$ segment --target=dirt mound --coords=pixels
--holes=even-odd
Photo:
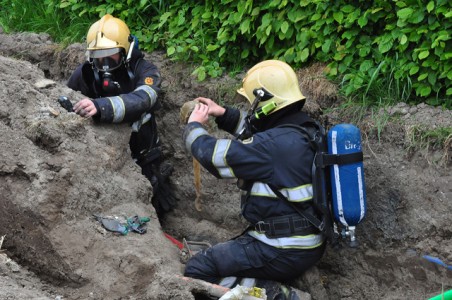
[[[202,170],[203,211],[196,211],[194,203],[196,197],[192,172],[192,160],[184,151],[181,136],[183,126],[179,122],[179,110],[183,103],[201,95],[240,107],[245,105],[233,96],[241,80],[225,77],[200,83],[191,76],[187,66],[169,61],[159,52],[145,55],[160,68],[163,79],[163,108],[157,116],[165,158],[174,165],[173,185],[180,200],[176,209],[159,222],[150,201],[153,189],[130,157],[128,146],[129,125],[100,125],[63,110],[55,99],[64,94],[74,101],[81,99],[81,95],[65,87],[64,83],[75,66],[83,60],[83,45],[72,45],[64,49],[52,43],[48,36],[26,33],[7,35],[0,32],[0,199],[0,237],[6,235],[0,255],[0,299],[54,298],[77,299],[200,299],[209,292],[201,282],[183,280],[179,249],[164,236],[164,231],[179,239],[206,240],[212,243],[225,240],[241,232],[246,224],[240,216],[238,191],[234,181],[218,180]],[[410,128],[421,123],[429,128],[452,126],[452,112],[421,105],[416,107],[400,104],[387,113],[400,118],[381,127],[371,115],[362,122],[368,209],[366,219],[357,232],[360,247],[356,249],[344,245],[338,249],[329,248],[320,264],[290,284],[307,293],[305,299],[425,299],[452,287],[452,272],[423,259],[421,255],[428,254],[452,263],[452,231],[451,146],[427,152],[407,151],[410,141]],[[321,112],[339,103],[334,88],[322,78],[320,66],[299,71],[301,85],[308,99],[305,109],[331,126],[339,116]],[[151,216],[147,234],[130,233],[124,236],[105,231],[93,217],[94,213],[121,216]],[[217,136],[221,135],[212,124],[209,130]]]

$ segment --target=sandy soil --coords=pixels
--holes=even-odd
[[[146,54],[160,69],[164,79],[162,100],[163,108],[157,116],[165,156],[175,167],[172,183],[180,200],[176,209],[159,222],[150,203],[152,188],[130,157],[128,142],[131,128],[127,125],[99,125],[63,110],[56,101],[58,96],[65,95],[75,102],[83,96],[67,88],[64,84],[71,72],[84,58],[83,45],[75,44],[63,49],[44,34],[23,33],[11,35],[3,34],[0,28],[0,237],[5,236],[0,253],[0,299],[205,299],[215,288],[198,281],[183,278],[183,257],[179,248],[163,235],[167,233],[176,238],[214,243],[225,240],[241,232],[246,225],[239,213],[239,195],[234,181],[218,180],[203,170],[201,174],[203,198],[202,211],[196,211],[191,158],[184,151],[181,138],[182,126],[179,120],[179,110],[183,103],[201,95],[239,107],[244,105],[233,95],[241,79],[225,77],[200,83],[191,77],[189,66],[168,61],[162,53]],[[349,248],[345,242],[339,249],[328,248],[326,255],[318,265],[289,284],[300,290],[303,299],[426,299],[452,288],[452,272],[421,257],[426,254],[440,258],[445,262],[452,263],[452,177],[451,167],[452,143],[419,151],[412,147],[411,139],[415,126],[421,125],[431,129],[452,126],[452,112],[423,105],[414,107],[401,103],[376,117],[370,114],[359,124],[363,134],[368,209],[366,218],[357,231],[360,248]],[[323,79],[319,64],[298,71],[303,92],[308,96],[306,110],[329,126],[350,120],[343,116],[337,108],[340,103],[334,86]],[[124,216],[150,216],[147,234],[130,233],[124,236],[108,232],[93,219],[93,214]],[[212,125],[209,130],[216,136],[225,136]],[[379,126],[386,116],[391,116],[384,127]]]

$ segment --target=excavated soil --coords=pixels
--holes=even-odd
[[[0,31],[0,242],[0,291],[0,299],[205,299],[213,290],[202,282],[182,277],[184,265],[179,248],[164,236],[164,232],[180,240],[206,241],[213,243],[226,240],[240,233],[246,225],[239,212],[239,193],[234,181],[217,179],[202,169],[202,210],[198,211],[193,203],[196,197],[191,158],[184,151],[181,136],[183,127],[178,118],[182,104],[200,95],[239,107],[246,105],[233,96],[241,78],[224,77],[199,83],[190,74],[191,66],[172,62],[162,53],[150,53],[145,55],[160,68],[163,78],[162,110],[156,114],[165,158],[176,167],[172,179],[173,188],[180,199],[176,208],[159,222],[150,201],[153,189],[130,157],[128,142],[130,128],[128,124],[119,125],[99,124],[65,111],[57,103],[58,96],[66,95],[74,102],[81,99],[82,95],[67,88],[64,83],[76,66],[84,60],[84,46],[78,43],[64,48],[56,44],[45,34],[5,34]],[[359,124],[362,131],[367,199],[367,216],[357,230],[359,248],[350,248],[344,241],[337,250],[330,247],[318,265],[289,284],[300,290],[303,299],[426,299],[452,288],[452,271],[424,259],[422,255],[430,255],[452,264],[452,174],[451,169],[452,137],[444,144],[437,147],[413,148],[413,134],[419,126],[430,129],[452,126],[452,112],[424,105],[414,107],[401,103],[384,113],[364,115]],[[328,126],[351,120],[342,116],[335,87],[322,77],[320,64],[298,71],[302,89],[308,97],[306,110]],[[120,235],[107,231],[93,218],[93,214],[124,216],[151,216],[147,233]],[[209,129],[214,136],[225,136],[212,124]]]

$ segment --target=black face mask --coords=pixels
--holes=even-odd
[[[107,56],[107,57],[94,58],[92,61],[94,68],[98,72],[100,79],[99,77],[100,84],[103,90],[106,94],[111,96],[120,94],[121,87],[117,80],[115,77],[116,70],[119,70],[123,64],[123,57],[121,52],[121,58],[117,61],[111,57]]]
[[[93,61],[94,66],[101,72],[111,72],[116,69],[120,67],[122,63],[122,55],[121,58],[117,61],[111,57],[108,57],[94,58]]]

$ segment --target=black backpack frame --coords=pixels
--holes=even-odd
[[[279,198],[284,200],[288,203],[302,216],[318,229],[321,233],[325,235],[328,241],[333,245],[337,243],[337,235],[334,234],[334,224],[331,211],[331,192],[328,173],[323,162],[324,158],[328,153],[325,129],[319,123],[315,122],[304,122],[307,126],[303,126],[292,124],[286,124],[277,127],[289,128],[293,128],[305,136],[315,153],[311,169],[312,169],[313,201],[313,207],[318,217],[300,208],[286,198],[274,185],[268,184],[271,189]]]

